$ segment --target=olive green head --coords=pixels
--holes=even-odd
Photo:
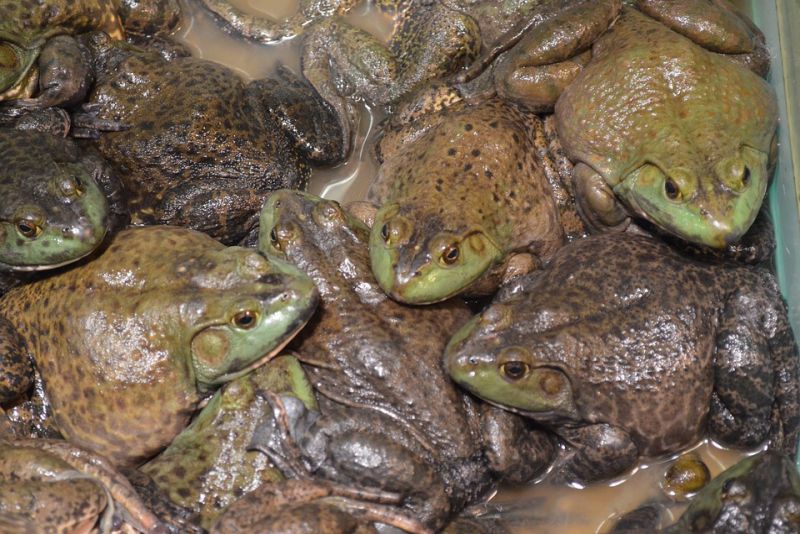
[[[36,63],[41,47],[32,47],[26,46],[15,39],[10,39],[0,31],[0,101],[26,97],[30,96],[38,79]]]
[[[533,351],[522,344],[508,344],[501,341],[497,332],[512,327],[512,319],[507,308],[494,306],[485,312],[475,317],[457,332],[446,347],[444,358],[445,368],[455,382],[472,393],[496,405],[539,419],[558,417],[570,418],[575,416],[576,410],[569,373],[560,363],[547,361],[536,356]]]
[[[370,236],[370,258],[373,272],[382,289],[395,300],[411,304],[430,304],[450,298],[466,289],[503,258],[503,252],[482,228],[465,228],[451,229],[442,221],[433,215],[420,220],[412,215],[413,210],[407,207],[402,208],[396,204],[387,204],[377,212]]]
[[[5,162],[5,167],[0,170],[0,196],[3,200],[0,206],[0,263],[13,270],[41,270],[54,268],[78,260],[95,250],[102,242],[108,229],[108,204],[105,196],[89,172],[79,164],[59,164],[47,162],[48,172],[33,171],[29,175],[24,167],[16,167],[12,159]]]
[[[194,326],[191,338],[191,360],[198,386],[203,391],[241,376],[275,356],[307,322],[315,311],[318,301],[318,294],[312,281],[303,273],[288,264],[275,265],[253,251],[232,246],[224,252],[232,256],[242,268],[230,278],[255,278],[230,287],[222,286],[212,290],[211,297],[192,300],[184,307],[183,312]]]
[[[687,241],[715,248],[721,248],[737,242],[749,229],[760,209],[768,183],[768,153],[744,145],[735,154],[721,159],[705,170],[698,171],[687,167],[664,168],[656,164],[646,163],[629,174],[613,188],[614,193],[638,216]]]

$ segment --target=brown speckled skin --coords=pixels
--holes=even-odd
[[[175,224],[201,230],[230,245],[239,242],[256,224],[259,211],[267,194],[277,188],[304,188],[310,170],[299,152],[304,151],[308,159],[329,164],[341,156],[341,135],[323,103],[316,101],[311,87],[287,79],[259,80],[246,84],[229,68],[213,62],[180,54],[168,61],[158,54],[115,43],[100,34],[94,34],[86,40],[96,59],[97,82],[89,98],[95,120],[119,122],[128,127],[119,132],[103,132],[96,144],[106,159],[114,162],[127,189],[134,220],[149,224]],[[296,125],[297,147],[286,130]]]
[[[523,419],[503,416],[502,411],[479,404],[459,391],[442,370],[440,355],[449,336],[470,316],[461,302],[452,301],[421,308],[401,305],[385,296],[371,273],[367,245],[369,229],[344,212],[337,203],[286,191],[277,193],[267,201],[263,216],[260,249],[272,257],[284,257],[312,277],[321,293],[321,310],[293,344],[318,395],[322,416],[298,438],[305,456],[317,475],[343,483],[371,487],[399,493],[415,516],[432,528],[443,526],[447,519],[470,503],[486,495],[498,475],[523,482],[532,479],[548,462],[553,449],[548,437],[525,428]],[[279,250],[269,241],[272,226]]]
[[[499,374],[494,386],[507,392],[533,387],[514,384],[497,372],[498,359],[506,347],[519,347],[522,360],[531,366],[548,365],[562,370],[568,378],[574,407],[572,411],[528,413],[529,417],[546,422],[579,449],[564,473],[585,480],[614,476],[633,466],[637,457],[671,454],[691,445],[705,435],[733,447],[751,448],[769,439],[772,447],[794,455],[797,448],[800,391],[798,383],[798,354],[783,302],[773,276],[766,271],[729,264],[702,263],[683,257],[667,246],[647,237],[622,234],[598,236],[578,241],[561,250],[544,270],[524,277],[503,288],[466,340],[453,342],[446,357],[450,372],[462,378],[469,389],[491,400],[497,397],[486,392],[486,382],[470,381],[466,374],[484,368],[493,377]],[[580,442],[596,438],[592,429],[614,430],[624,443],[584,449]],[[629,447],[624,462],[614,455]]]
[[[250,250],[225,247],[202,233],[174,227],[148,227],[122,230],[100,257],[39,281],[19,287],[0,298],[0,315],[12,322],[21,338],[25,341],[44,382],[60,432],[71,442],[100,452],[119,465],[136,464],[156,453],[184,428],[203,398],[193,364],[192,339],[202,326],[227,325],[225,315],[236,299],[270,299],[284,289],[285,277],[271,272],[266,261]]]

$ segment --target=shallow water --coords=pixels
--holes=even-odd
[[[585,534],[602,532],[609,526],[608,519],[616,514],[630,511],[648,500],[662,498],[659,483],[669,463],[668,459],[641,465],[629,476],[613,482],[578,488],[538,485],[523,489],[502,489],[492,501],[497,504],[522,506],[524,514],[511,510],[503,516],[509,519],[514,532],[556,532],[560,534]],[[220,29],[212,18],[201,10],[189,7],[189,14],[178,32],[178,37],[190,45],[196,55],[225,64],[235,69],[247,80],[267,76],[280,64],[286,65],[299,74],[300,68],[298,39],[289,39],[276,45],[262,46],[233,37]],[[373,144],[383,112],[363,106],[353,154],[347,162],[330,169],[314,169],[309,186],[310,192],[342,202],[363,199],[378,167],[373,154]],[[297,7],[297,0],[233,0],[237,7],[278,19],[291,15]],[[385,40],[391,28],[389,19],[363,6],[355,9],[348,20]],[[697,448],[714,476],[740,459],[744,455],[704,443]],[[678,506],[674,511],[677,517],[681,510]]]

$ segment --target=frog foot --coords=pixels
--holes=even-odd
[[[87,103],[80,106],[80,111],[72,113],[72,124],[70,133],[72,137],[84,139],[98,139],[103,132],[117,132],[126,130],[131,128],[131,125],[117,121],[104,119],[100,119],[97,115],[100,108],[99,104],[91,104]]]

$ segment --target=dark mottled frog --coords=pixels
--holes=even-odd
[[[299,271],[277,272],[265,258],[248,249],[225,247],[202,233],[174,227],[150,227],[125,230],[116,235],[106,250],[92,261],[13,290],[0,298],[0,316],[14,329],[4,332],[0,362],[15,362],[30,354],[43,380],[59,430],[67,440],[95,450],[119,465],[136,464],[152,456],[165,446],[184,428],[202,400],[221,384],[245,374],[271,357],[307,322],[317,304],[317,294],[312,282]]]
[[[321,294],[321,312],[294,345],[318,397],[319,412],[302,411],[289,419],[299,456],[283,441],[262,443],[263,449],[275,449],[291,478],[311,474],[328,480],[397,494],[403,506],[431,528],[439,528],[466,506],[486,497],[500,477],[525,482],[540,473],[553,451],[549,437],[525,427],[524,420],[472,400],[459,391],[442,370],[440,355],[449,336],[470,315],[462,303],[452,301],[425,308],[412,308],[394,302],[383,293],[370,271],[367,242],[370,230],[335,203],[297,192],[281,191],[270,197],[262,213],[260,247],[272,261],[288,260],[313,278]]]
[[[798,354],[782,297],[770,272],[732,264],[709,264],[685,258],[661,242],[642,236],[610,234],[577,241],[560,250],[544,270],[518,279],[500,292],[491,305],[453,337],[448,347],[444,363],[454,380],[480,397],[541,422],[562,436],[568,451],[556,473],[558,478],[585,482],[617,476],[635,465],[637,459],[675,453],[697,442],[704,435],[731,447],[750,448],[769,440],[770,447],[795,454],[800,426]]]

